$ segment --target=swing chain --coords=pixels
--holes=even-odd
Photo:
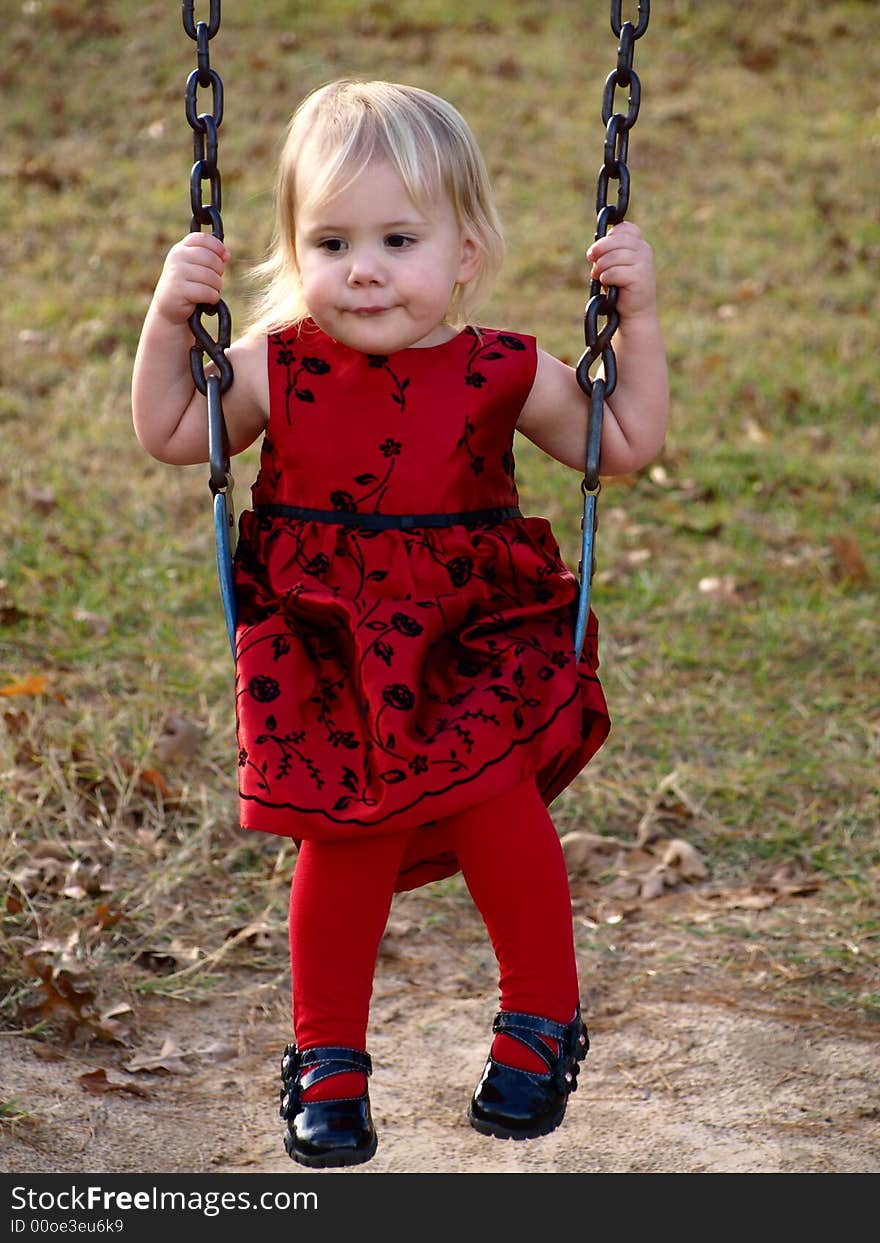
[[[633,67],[635,42],[647,31],[650,13],[650,0],[638,0],[638,24],[622,20],[622,0],[611,0],[611,29],[619,41],[616,68],[608,75],[604,86],[601,115],[606,127],[603,162],[598,174],[596,203],[597,219],[594,240],[605,237],[610,228],[624,219],[629,205],[630,177],[627,161],[630,131],[638,118],[641,96],[640,80]],[[586,468],[582,489],[585,494],[598,491],[599,449],[604,402],[615,390],[617,378],[616,360],[611,342],[619,324],[619,314],[616,309],[619,290],[613,286],[604,291],[599,280],[593,279],[590,284],[589,297],[584,316],[585,350],[577,365],[576,374],[581,389],[590,400],[590,409]],[[615,111],[615,95],[618,87],[628,90],[628,112]],[[600,357],[603,372],[593,380],[588,371]],[[609,183],[618,181],[616,202],[609,202]]]
[[[580,657],[588,623],[590,584],[595,571],[594,540],[596,525],[596,503],[600,488],[599,472],[602,426],[605,401],[614,392],[617,381],[617,366],[612,341],[620,320],[617,304],[619,291],[614,285],[604,290],[599,279],[590,282],[589,298],[584,315],[585,350],[576,366],[576,379],[589,403],[584,476],[581,484],[584,506],[581,522],[582,552],[579,568],[580,584],[575,640],[576,658]],[[634,45],[648,28],[651,0],[638,0],[638,24],[622,20],[622,0],[611,0],[611,29],[619,41],[616,67],[608,76],[604,85],[601,116],[606,127],[603,158],[597,181],[595,241],[606,236],[609,229],[623,220],[629,205],[630,177],[627,162],[630,131],[638,119],[641,97],[640,80],[633,67]],[[615,111],[615,95],[618,87],[628,90],[627,113]],[[616,203],[607,200],[611,181],[618,181]],[[588,372],[599,358],[602,366],[595,379]]]
[[[221,178],[218,166],[218,132],[223,116],[223,85],[219,74],[211,67],[209,43],[220,28],[220,0],[210,0],[209,20],[195,23],[194,0],[182,0],[182,17],[185,31],[197,44],[197,66],[187,78],[185,97],[185,114],[194,136],[194,163],[190,174],[191,231],[200,231],[204,225],[210,225],[213,235],[222,241],[224,236],[221,212],[222,197]],[[231,315],[222,298],[216,305],[200,304],[188,320],[195,342],[190,351],[190,368],[199,393],[208,394],[208,379],[205,374],[204,359],[205,353],[218,368],[220,393],[226,393],[233,381],[232,367],[225,354],[231,340]],[[215,462],[212,456],[211,471],[212,491],[227,486],[228,463]],[[197,94],[200,87],[212,89],[211,112],[198,112]],[[203,315],[217,315],[217,337],[212,336],[202,322]],[[203,186],[207,181],[209,189],[209,202],[203,202]]]
[[[195,386],[207,399],[209,466],[209,486],[212,494],[218,577],[232,659],[236,660],[236,606],[232,562],[235,545],[235,521],[231,495],[234,483],[230,468],[229,444],[221,397],[233,383],[233,370],[225,352],[231,342],[231,315],[222,298],[215,304],[198,304],[188,321],[195,342],[190,350],[190,367]],[[218,132],[223,116],[223,85],[218,73],[211,67],[209,43],[221,26],[220,0],[210,0],[209,20],[195,23],[194,0],[182,0],[182,17],[185,33],[197,43],[197,65],[187,79],[185,95],[185,114],[194,136],[194,163],[190,174],[191,232],[200,232],[204,225],[210,225],[213,235],[222,241],[224,236],[221,212],[221,179],[218,167]],[[199,88],[211,90],[211,112],[198,112],[197,97]],[[203,315],[218,315],[217,336],[213,337],[202,322]],[[206,353],[218,370],[206,376],[204,358]],[[203,185],[208,182],[209,202],[203,202]]]

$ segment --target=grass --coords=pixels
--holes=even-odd
[[[555,807],[560,830],[591,826],[629,839],[671,773],[694,810],[683,831],[708,861],[714,886],[746,885],[784,861],[820,875],[821,890],[760,911],[676,910],[664,898],[638,915],[659,937],[652,987],[711,953],[731,987],[769,989],[762,953],[776,963],[774,996],[864,1016],[877,1015],[878,750],[877,524],[877,113],[859,84],[878,77],[878,46],[861,37],[873,8],[850,0],[815,6],[746,3],[677,1],[657,8],[636,56],[644,103],[631,143],[632,217],[653,241],[673,388],[673,427],[660,460],[637,477],[606,482],[600,502],[594,604],[603,626],[602,673],[615,724],[611,740]],[[17,4],[7,20],[0,172],[4,296],[0,310],[0,428],[7,448],[0,471],[5,536],[0,586],[1,687],[41,686],[39,693],[2,695],[0,1021],[27,1027],[34,996],[54,1022],[64,1010],[30,966],[38,949],[51,961],[50,985],[71,984],[73,1013],[100,1035],[111,1002],[153,991],[195,996],[235,964],[284,973],[283,930],[292,851],[273,839],[237,834],[230,667],[214,575],[206,468],[165,468],[145,456],[132,435],[127,391],[139,328],[166,250],[188,227],[189,136],[181,95],[195,56],[173,4]],[[490,163],[509,240],[508,264],[482,321],[537,333],[542,345],[573,362],[582,350],[583,271],[602,136],[598,103],[615,51],[605,12],[564,0],[548,4],[329,1],[319,7],[267,0],[258,17],[229,5],[211,55],[227,86],[220,152],[234,323],[244,318],[244,273],[268,238],[272,164],[285,120],[303,92],[343,74],[410,79],[451,98],[470,119]],[[523,507],[550,516],[569,564],[577,563],[578,479],[524,442],[517,449]],[[618,960],[633,934],[627,922],[586,931],[582,950]],[[199,727],[199,744],[186,754],[166,745],[169,713]],[[463,891],[452,881],[425,894],[436,926]],[[236,461],[237,507],[244,506],[258,457],[253,449]],[[269,946],[239,931],[263,920]]]

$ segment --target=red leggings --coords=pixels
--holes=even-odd
[[[579,1000],[567,872],[559,837],[532,778],[505,794],[449,818],[447,824],[465,881],[486,925],[499,964],[501,1009],[523,1011],[568,1024]],[[408,834],[400,833],[333,843],[302,841],[292,884],[289,923],[295,1040],[300,1049],[321,1045],[339,1045],[364,1050],[377,952],[391,906],[394,887]],[[508,1036],[496,1036],[493,1054],[524,1069],[545,1070],[543,1063]],[[310,1098],[362,1091],[363,1078],[353,1075],[330,1078],[307,1094]]]

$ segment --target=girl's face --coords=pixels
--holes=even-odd
[[[435,346],[455,334],[444,320],[456,284],[467,284],[478,271],[479,253],[473,240],[461,232],[452,203],[444,193],[433,200],[426,210],[419,210],[410,198],[398,173],[387,160],[372,160],[350,185],[326,202],[299,211],[295,223],[296,253],[305,305],[316,324],[335,339],[366,354],[389,354],[404,348]]]

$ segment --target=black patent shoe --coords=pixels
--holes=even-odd
[[[469,1123],[480,1133],[501,1138],[522,1139],[535,1138],[552,1132],[563,1121],[569,1094],[576,1090],[579,1067],[589,1048],[589,1038],[578,1008],[572,1021],[567,1025],[526,1013],[499,1011],[493,1023],[493,1032],[505,1034],[517,1040],[541,1059],[548,1067],[547,1072],[531,1072],[512,1067],[495,1060],[490,1053],[481,1079],[475,1090],[468,1112]],[[539,1037],[543,1035],[558,1042],[558,1055]]]
[[[302,1092],[333,1075],[354,1071],[370,1075],[372,1071],[371,1059],[366,1052],[335,1046],[315,1047],[299,1052],[295,1045],[287,1045],[281,1063],[282,1088],[280,1114],[287,1122],[285,1147],[290,1157],[300,1164],[315,1168],[356,1165],[368,1161],[377,1149],[377,1138],[371,1116],[368,1090],[360,1096],[302,1102]]]

